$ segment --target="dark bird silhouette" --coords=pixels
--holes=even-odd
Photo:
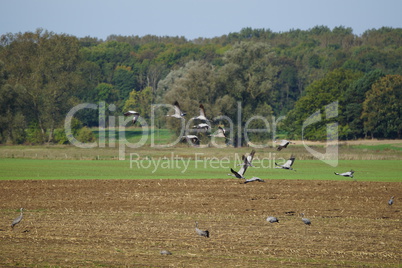
[[[133,124],[136,122],[139,116],[139,113],[135,111],[128,111],[124,113],[124,116],[133,116],[132,123],[133,121]]]
[[[266,220],[271,223],[276,223],[274,222],[279,223],[279,220],[275,217],[269,216]]]
[[[209,238],[209,231],[207,230],[204,231],[199,229],[198,227],[198,223],[196,220],[195,225],[196,223],[195,227],[196,233],[201,236],[203,236]]]
[[[21,222],[21,221],[23,218],[23,208],[20,208],[20,215],[16,218],[14,219],[11,225],[12,230],[13,229],[15,225],[16,225]]]
[[[175,101],[174,106],[174,110],[175,110],[174,114],[170,115],[167,115],[165,116],[177,118],[180,119],[185,117],[186,113],[182,112],[179,105],[178,101]]]
[[[279,165],[275,162],[276,167],[275,168],[285,169],[297,171],[295,170],[291,167],[294,163],[295,159],[295,157],[291,157],[290,159],[286,161],[283,165]]]

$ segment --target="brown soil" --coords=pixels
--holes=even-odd
[[[0,266],[46,266],[91,267],[96,266],[119,267],[232,267],[315,266],[379,266],[396,267],[402,264],[401,242],[402,238],[401,209],[402,183],[386,183],[343,181],[319,181],[273,180],[262,183],[241,184],[235,179],[216,180],[71,180],[49,181],[0,181]],[[19,213],[20,206],[26,209],[23,221],[11,231],[10,224]],[[193,226],[197,220],[201,229],[210,231],[210,238],[198,237]],[[304,225],[299,215],[302,211],[312,221],[311,227]],[[266,221],[267,216],[277,216],[280,222],[271,224]],[[393,207],[386,204],[392,194],[396,197]],[[159,250],[169,250],[173,255],[161,255]]]

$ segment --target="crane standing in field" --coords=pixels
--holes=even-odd
[[[393,205],[394,201],[394,196],[392,196],[388,202],[388,205],[391,206]]]
[[[21,222],[21,221],[23,218],[23,208],[20,208],[20,215],[16,218],[14,219],[11,225],[12,230],[13,229],[15,225],[16,225]]]
[[[307,226],[310,226],[311,224],[311,223],[310,219],[304,217],[304,213],[299,214],[301,215],[302,219],[301,219],[304,224],[306,225],[305,234],[307,233]]]
[[[279,223],[279,221],[276,217],[270,216],[266,219],[266,220],[271,223],[276,223],[274,222]]]
[[[204,231],[199,229],[198,227],[198,223],[196,220],[195,225],[195,230],[198,235],[203,236],[209,238],[209,231],[207,230]]]
[[[304,217],[304,213],[301,213],[301,215],[302,219],[301,219],[303,223],[307,225],[311,225],[311,221],[307,218]]]

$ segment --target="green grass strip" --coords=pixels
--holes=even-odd
[[[113,160],[63,160],[11,159],[0,159],[0,180],[67,179],[236,179],[227,175],[231,168],[238,170],[239,166],[229,159],[201,158],[197,160],[185,158],[148,158],[130,161],[129,159],[123,161]],[[249,167],[245,175],[249,178],[255,176],[265,179],[289,179],[312,180],[346,180],[353,181],[353,179],[334,175],[334,172],[345,172],[351,169],[355,171],[356,181],[402,182],[402,166],[400,160],[340,160],[337,167],[330,166],[318,160],[296,160],[294,166],[297,171],[275,169],[273,161],[265,160],[253,163],[256,167]]]

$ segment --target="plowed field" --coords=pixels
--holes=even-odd
[[[402,265],[402,199],[402,183],[332,181],[268,180],[264,183],[241,184],[238,179],[202,180],[50,180],[0,181],[0,266],[45,266],[92,267],[96,266],[117,267],[228,267],[318,266],[379,266],[396,267]],[[21,207],[25,207],[24,220],[11,231],[10,225]],[[199,229],[210,230],[210,238],[196,236],[194,221],[199,221]],[[303,212],[312,221],[311,227],[304,225],[299,214]],[[277,216],[280,222],[272,224],[265,221],[268,216]],[[159,255],[162,249],[172,251],[172,256]],[[392,195],[396,196],[394,206],[386,205]]]

